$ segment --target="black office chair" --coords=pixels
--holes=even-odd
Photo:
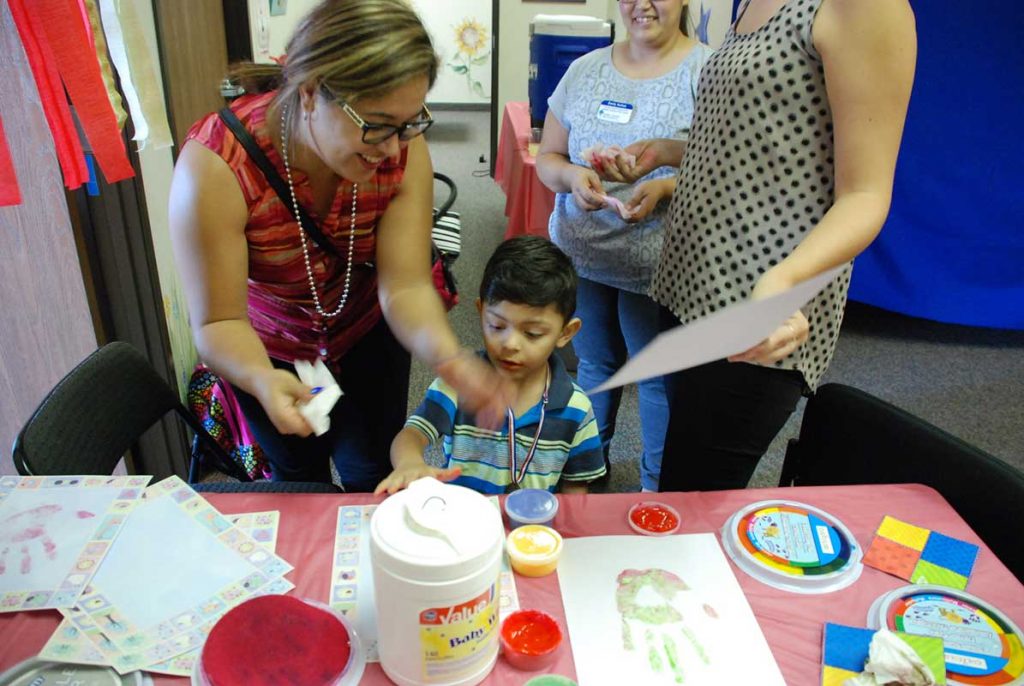
[[[922,483],[939,491],[1005,565],[1024,582],[1024,547],[1020,542],[1019,522],[1024,522],[1024,475],[1012,466],[909,413],[856,388],[834,383],[821,386],[807,404],[798,440],[789,441],[779,486],[905,483]]]
[[[111,474],[120,459],[144,432],[169,412],[174,412],[209,448],[216,468],[241,481],[251,481],[210,436],[138,350],[125,342],[112,342],[96,350],[70,372],[49,392],[15,439],[12,450],[15,467],[21,475]],[[199,464],[190,468],[190,476],[198,475]]]

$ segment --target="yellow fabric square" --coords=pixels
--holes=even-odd
[[[822,677],[821,686],[843,686],[844,682],[848,679],[855,677],[859,673],[825,665],[822,670]]]
[[[889,516],[885,516],[877,531],[878,535],[892,540],[919,551],[923,551],[931,531],[907,523]]]

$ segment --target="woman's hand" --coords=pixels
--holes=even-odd
[[[741,353],[727,358],[731,362],[750,362],[762,365],[770,365],[792,354],[806,341],[809,335],[809,324],[805,315],[798,310],[765,339],[755,346]]]
[[[798,310],[764,340],[757,345],[739,354],[727,358],[733,362],[751,362],[764,365],[769,365],[790,355],[807,340],[809,333],[809,324],[805,315]],[[760,300],[787,290],[796,284],[779,265],[763,274],[755,286],[750,296],[750,300]]]
[[[605,193],[598,174],[594,170],[584,167],[572,166],[570,187],[573,199],[580,208],[586,211],[595,211],[603,208],[605,204],[602,197]]]
[[[419,464],[405,466],[397,468],[386,478],[379,483],[373,492],[375,496],[386,492],[389,495],[405,488],[412,482],[420,478],[431,477],[446,482],[457,478],[461,473],[461,469],[457,467],[453,468],[440,468],[431,466],[421,461]]]
[[[312,399],[311,388],[302,383],[294,374],[285,370],[271,368],[260,374],[255,383],[255,396],[279,433],[296,435],[302,437],[312,434],[312,429],[299,412],[298,405]]]
[[[637,186],[633,194],[626,204],[626,208],[630,211],[629,222],[640,222],[649,216],[661,200],[670,198],[675,188],[674,178],[650,180],[642,183]]]
[[[463,350],[456,355],[437,364],[434,369],[440,377],[457,392],[459,405],[475,415],[475,421],[478,426],[490,429],[497,429],[505,419],[508,407],[515,404],[515,389],[510,381],[498,375],[494,368],[471,351]]]

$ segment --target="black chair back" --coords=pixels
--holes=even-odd
[[[210,436],[138,350],[125,342],[112,342],[95,351],[69,373],[49,392],[15,439],[12,451],[16,469],[21,475],[111,474],[118,462],[144,432],[169,412],[176,413],[209,448],[218,464],[214,466],[241,481],[251,481]],[[199,465],[190,466],[190,481],[195,481]],[[145,473],[144,465],[136,465],[138,471]]]
[[[1020,527],[1024,519],[1024,474],[1012,466],[917,417],[861,390],[840,384],[826,384],[808,401],[798,438],[789,443],[779,485],[822,485],[920,483],[937,489],[998,557],[1018,578],[1024,581],[1024,547],[1020,541]]]

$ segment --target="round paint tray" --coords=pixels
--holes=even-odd
[[[724,549],[737,566],[749,575],[770,586],[792,592],[809,594],[828,593],[847,587],[858,579],[863,570],[861,549],[852,534],[838,519],[819,509],[799,502],[781,500],[757,501],[732,514],[720,533]]]
[[[152,685],[152,680],[141,672],[134,671],[122,676],[116,673],[113,669],[105,667],[51,662],[36,658],[32,658],[14,666],[0,675],[0,686],[28,686],[34,684],[79,684],[83,686],[137,686]]]
[[[998,686],[1024,686],[1024,635],[1018,627],[994,606],[964,591],[936,585],[907,585],[876,598],[869,611],[867,621],[869,628],[878,629],[884,626],[892,630],[913,634],[943,638],[948,682],[952,684]]]
[[[225,613],[212,628],[195,663],[192,676],[192,686],[210,686],[211,682],[248,685],[259,684],[305,683],[327,686],[353,686],[359,682],[365,667],[365,658],[359,638],[351,624],[341,613],[319,602],[282,595],[267,595],[250,598]]]

